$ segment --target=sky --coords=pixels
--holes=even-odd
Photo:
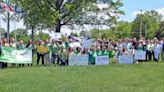
[[[123,10],[125,13],[125,14],[124,16],[123,14],[119,20],[129,21],[133,21],[135,19],[135,15],[139,13],[139,10],[147,11],[148,10],[155,10],[159,12],[159,13],[163,15],[163,20],[164,18],[164,0],[122,0],[124,4],[124,6],[119,9]],[[11,25],[10,29],[13,30],[19,28],[25,28],[24,24],[23,26],[23,21],[19,22],[15,22],[17,23],[11,22],[10,25]],[[0,19],[0,26],[6,29],[6,24],[7,26],[6,22],[4,22],[1,20],[1,16]],[[67,27],[66,27],[62,28],[63,33],[65,30],[66,32],[69,31]]]
[[[146,11],[149,10],[156,10],[161,14],[164,16],[164,0],[122,0],[124,4],[124,6],[120,9],[123,10],[125,13],[125,15],[121,16],[121,19],[120,20],[130,21],[134,20],[135,16],[138,12],[140,10]]]

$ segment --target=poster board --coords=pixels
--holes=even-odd
[[[40,46],[37,47],[37,52],[42,53],[47,53],[48,51],[48,47]]]
[[[141,51],[137,50],[135,53],[134,58],[136,60],[146,60],[146,51]]]
[[[123,55],[119,56],[119,64],[133,64],[133,56],[131,55]]]
[[[97,65],[108,65],[109,63],[109,57],[107,56],[96,56],[95,63]]]
[[[75,66],[88,65],[88,55],[70,55],[69,58],[69,66]]]

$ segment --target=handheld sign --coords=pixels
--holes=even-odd
[[[37,52],[42,53],[47,53],[48,51],[48,47],[40,46],[37,47]]]
[[[139,60],[146,60],[146,51],[140,51],[138,50],[135,52],[134,59]]]
[[[98,65],[108,65],[109,63],[109,57],[107,56],[96,56],[95,64]]]
[[[88,65],[88,55],[73,55],[69,56],[69,66],[75,66]]]
[[[119,56],[119,64],[133,64],[133,56],[131,55],[121,55],[123,56]]]

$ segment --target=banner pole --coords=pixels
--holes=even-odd
[[[16,26],[16,19],[14,19],[14,32],[15,30],[14,34],[15,42],[17,42],[17,38],[16,35],[17,37]],[[16,16],[15,15],[15,17],[16,17]]]

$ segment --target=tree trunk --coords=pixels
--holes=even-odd
[[[56,31],[55,29],[56,33],[60,33],[61,31],[61,24],[60,19],[57,19],[56,24]]]

